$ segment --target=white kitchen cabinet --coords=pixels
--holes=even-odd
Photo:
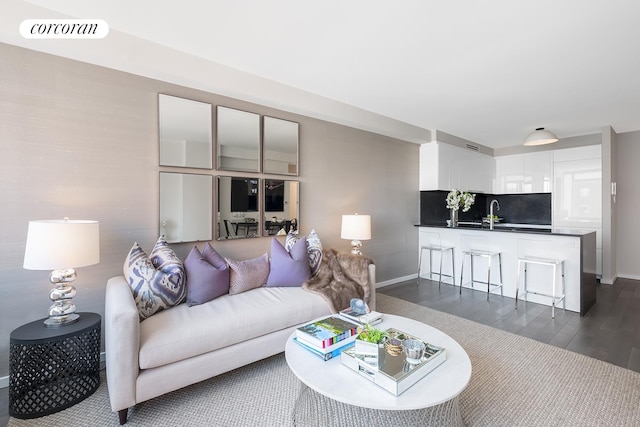
[[[493,192],[497,194],[543,193],[551,192],[552,188],[552,151],[542,151],[540,152],[503,156],[495,158],[496,170],[495,184]]]
[[[540,151],[542,152],[529,153],[524,156],[524,178],[523,193],[550,193],[552,190],[552,151]]]
[[[495,158],[496,164],[496,175],[494,193],[499,194],[513,194],[522,192],[522,184],[524,180],[524,159],[523,155],[510,155]]]
[[[491,193],[495,168],[494,157],[441,142],[433,142],[420,145],[420,190],[441,190],[448,191],[454,188],[474,192]]]
[[[438,156],[438,148],[437,143],[425,143],[420,146],[420,157],[419,170],[420,174],[419,179],[419,188],[421,191],[430,190],[438,190],[439,176],[439,168],[440,168]]]
[[[553,200],[552,222],[554,230],[571,230],[596,231],[596,273],[599,277],[602,273],[602,171],[601,144],[553,151],[554,167]]]

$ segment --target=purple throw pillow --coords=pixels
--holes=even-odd
[[[311,274],[305,237],[300,237],[291,247],[289,253],[276,238],[272,238],[271,249],[270,271],[266,286],[271,287],[293,287],[300,286],[310,278]]]
[[[224,259],[213,249],[208,242],[201,253],[195,245],[188,255],[184,262],[187,278],[187,304],[191,306],[203,304],[229,292],[230,281],[229,269]]]

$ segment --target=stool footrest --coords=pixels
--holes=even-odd
[[[532,294],[547,297],[552,298],[556,300],[556,303],[560,302],[564,300],[566,295],[555,296],[551,294],[541,292],[533,291],[524,291],[522,292],[521,293],[523,298],[522,299],[526,301],[524,298],[526,294]]]

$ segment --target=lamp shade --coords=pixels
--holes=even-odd
[[[543,128],[537,128],[536,130],[529,134],[525,140],[523,145],[528,146],[533,146],[554,143],[558,141],[558,137],[554,133]]]
[[[370,215],[360,215],[357,214],[353,215],[342,215],[341,239],[364,240],[371,240],[371,219]]]
[[[99,221],[81,220],[65,220],[46,220],[30,221],[29,223],[23,268],[31,270],[50,270],[81,267],[96,264],[100,262],[99,245]]]

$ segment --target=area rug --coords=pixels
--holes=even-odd
[[[377,294],[377,310],[409,317],[431,325],[450,335],[467,351],[472,363],[473,373],[469,385],[460,397],[460,408],[465,425],[473,426],[640,426],[640,374],[601,361],[388,296]],[[288,368],[283,353],[138,405],[129,412],[129,426],[292,426],[292,409],[300,388],[298,381]],[[51,427],[118,426],[117,415],[109,409],[107,383],[103,381],[96,393],[84,401],[59,413],[32,420],[9,419],[9,427]]]

